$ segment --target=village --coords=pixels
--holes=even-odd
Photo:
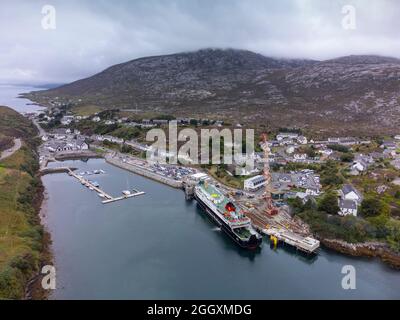
[[[132,121],[126,117],[119,118],[106,113],[87,116],[68,115],[54,117],[54,108],[39,115],[27,115],[48,131],[42,137],[43,143],[40,148],[42,166],[53,159],[63,159],[76,154],[95,155],[106,153],[108,158],[121,166],[129,166],[138,172],[175,187],[182,187],[188,177],[201,173],[207,174],[221,190],[237,201],[253,220],[258,229],[262,229],[266,226],[281,227],[305,236],[311,233],[296,216],[296,212],[312,207],[316,211],[325,206],[330,206],[325,211],[334,216],[343,217],[364,217],[368,211],[389,207],[391,221],[398,221],[400,214],[400,135],[382,138],[370,137],[330,137],[323,139],[308,137],[296,129],[285,129],[269,135],[268,146],[270,151],[268,160],[271,171],[271,179],[269,187],[264,172],[265,165],[264,152],[260,147],[250,154],[241,154],[232,165],[211,167],[184,165],[167,165],[147,162],[146,153],[150,148],[139,134],[127,138],[126,133],[135,128],[135,133],[155,127],[166,127],[171,119],[145,119]],[[211,121],[207,119],[176,119],[179,127],[192,126],[196,128],[215,126],[220,128],[225,127],[224,121]],[[265,189],[269,188],[274,205],[279,209],[280,214],[276,217],[263,217]],[[97,134],[86,129],[91,123],[96,127],[101,126],[105,134]],[[249,170],[244,164],[250,157],[256,165]],[[85,134],[79,129],[83,121]],[[242,126],[238,123],[230,126],[236,128]],[[59,121],[55,126],[54,121],[58,117]],[[309,219],[300,215],[304,221]]]

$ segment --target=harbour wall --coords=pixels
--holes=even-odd
[[[115,166],[145,177],[164,184],[174,188],[181,189],[183,186],[182,181],[179,181],[168,178],[142,168],[142,167],[136,165],[125,163],[117,159],[113,158],[109,156],[105,156],[105,158],[106,162]]]

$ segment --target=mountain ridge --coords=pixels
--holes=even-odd
[[[267,126],[274,126],[274,122],[279,122],[284,126],[295,125],[324,128],[326,120],[330,123],[336,123],[341,127],[350,122],[365,126],[367,130],[375,128],[380,124],[391,130],[399,124],[400,112],[400,95],[399,91],[400,69],[400,59],[371,55],[352,55],[323,61],[302,59],[283,59],[267,57],[250,51],[231,49],[204,49],[199,51],[140,58],[112,66],[93,76],[53,89],[29,94],[28,98],[36,102],[47,104],[56,98],[74,102],[80,98],[83,103],[96,105],[106,108],[130,109],[135,108],[145,111],[165,112],[180,115],[201,114],[205,116],[231,117],[232,120],[239,119],[247,124],[265,122]],[[317,119],[322,126],[316,125]]]

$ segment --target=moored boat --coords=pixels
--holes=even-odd
[[[214,186],[206,181],[201,181],[195,188],[194,196],[198,203],[213,220],[233,241],[243,248],[250,249],[255,249],[259,247],[262,241],[262,236],[257,233],[252,226],[249,218],[244,215],[243,211],[234,204],[234,202],[225,196]]]

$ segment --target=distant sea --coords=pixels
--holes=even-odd
[[[44,109],[44,107],[33,105],[31,101],[23,98],[19,98],[19,94],[26,93],[33,91],[45,90],[50,87],[40,87],[30,86],[22,85],[24,86],[10,85],[4,85],[0,84],[0,105],[9,107],[21,113],[28,112],[38,112]]]

